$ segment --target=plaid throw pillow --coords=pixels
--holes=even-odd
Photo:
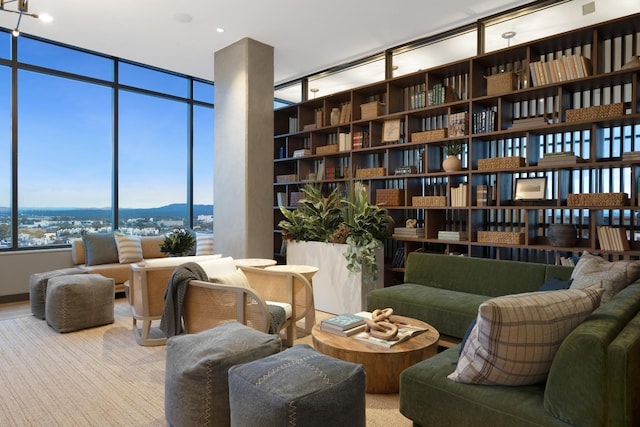
[[[599,306],[603,290],[600,283],[586,288],[517,294],[494,298],[487,301],[479,306],[477,322],[463,348],[455,370],[448,378],[454,381],[463,383],[493,385],[522,385],[543,382],[547,376],[556,351],[566,336]]]

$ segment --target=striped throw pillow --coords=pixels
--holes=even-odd
[[[118,253],[119,263],[129,263],[141,261],[143,258],[143,254],[141,240],[138,236],[127,235],[121,232],[117,231],[114,234]]]
[[[598,283],[587,288],[537,292],[509,295],[488,300],[480,305],[476,324],[473,328],[462,350],[455,371],[447,377],[459,383],[494,385],[518,385],[535,384],[545,381],[557,350],[565,337],[598,307],[603,292],[602,285]]]
[[[214,247],[213,234],[201,233],[196,233],[196,255],[214,255]]]

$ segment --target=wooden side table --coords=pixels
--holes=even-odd
[[[235,259],[234,261],[237,267],[245,266],[250,267],[263,268],[275,265],[277,262],[276,260],[263,258],[242,258],[240,259]]]
[[[292,272],[300,274],[306,278],[313,288],[312,278],[319,270],[316,266],[302,265],[287,264],[285,265],[276,265],[265,267],[266,270]],[[305,332],[310,333],[316,321],[315,312],[315,306],[312,300],[312,308],[305,317]],[[312,299],[313,301],[313,294]]]
[[[362,364],[366,373],[366,392],[371,393],[397,393],[399,389],[399,381],[400,373],[405,369],[423,360],[433,356],[437,353],[439,338],[439,333],[434,327],[424,322],[412,318],[402,317],[403,321],[407,323],[428,328],[427,330],[393,347],[387,348],[360,341],[352,337],[344,337],[322,331],[319,325],[315,325],[312,330],[313,346],[324,354],[347,361]]]

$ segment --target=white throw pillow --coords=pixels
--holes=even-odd
[[[139,236],[127,235],[121,232],[117,231],[114,234],[116,245],[118,253],[119,263],[129,263],[138,262],[143,259],[143,253],[141,239]]]
[[[552,291],[533,292],[493,298],[480,305],[476,324],[473,328],[461,352],[455,371],[447,378],[460,383],[494,385],[523,385],[543,382],[546,378],[556,352],[565,337],[599,306],[603,290],[600,283],[586,288]]]
[[[571,277],[573,280],[570,289],[577,289],[587,287],[594,283],[602,282],[604,291],[601,302],[603,304],[610,300],[613,296],[640,277],[640,261],[635,261],[623,260],[614,262],[610,262],[598,256],[593,255],[586,251],[584,251],[573,271]]]
[[[222,277],[236,272],[237,268],[234,259],[231,257],[222,257],[224,258],[211,259],[200,261],[196,261],[202,268],[210,279],[217,277]]]

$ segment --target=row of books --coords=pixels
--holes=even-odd
[[[468,183],[462,183],[456,187],[452,187],[450,191],[450,205],[453,207],[463,207],[468,205],[467,199],[468,195]]]
[[[602,250],[619,251],[626,251],[630,250],[630,246],[625,227],[598,226],[596,230],[597,230],[598,239]]]
[[[449,137],[463,136],[467,134],[467,112],[461,112],[457,113],[449,114],[448,133]]]
[[[576,156],[571,150],[567,152],[545,153],[543,157],[538,160],[538,166],[548,166],[569,165],[573,165],[585,161],[580,157]]]
[[[496,130],[496,119],[497,111],[495,107],[490,107],[492,108],[487,108],[473,114],[472,119],[472,125],[471,123],[473,133],[481,133],[492,132]]]
[[[393,232],[392,237],[401,239],[404,238],[425,238],[425,228],[415,228],[399,227],[395,227]]]
[[[561,82],[590,76],[592,72],[591,60],[582,55],[564,55],[561,57],[553,60],[532,62],[530,68],[533,86],[537,86]]]
[[[480,184],[476,186],[476,206],[489,206],[493,205],[494,200],[494,196],[493,191],[494,191],[494,187],[490,185]]]
[[[442,230],[438,231],[438,239],[441,240],[460,241],[464,241],[468,240],[468,233],[464,231],[451,231]]]
[[[370,146],[369,132],[363,131],[357,131],[353,133],[352,144],[352,150],[357,150],[362,148],[366,148]]]

